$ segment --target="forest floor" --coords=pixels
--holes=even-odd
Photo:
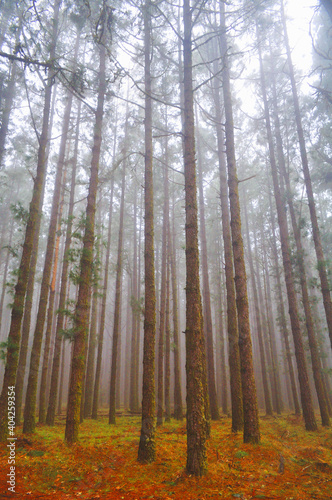
[[[39,499],[90,499],[141,500],[145,499],[164,500],[264,499],[301,500],[332,500],[332,430],[319,427],[319,432],[304,432],[303,420],[292,415],[277,417],[261,417],[261,429],[262,441],[260,445],[243,444],[241,434],[233,435],[230,431],[230,418],[223,417],[220,421],[212,423],[212,435],[208,443],[208,474],[200,479],[185,475],[186,447],[185,422],[170,421],[157,429],[157,458],[154,464],[141,465],[136,461],[140,429],[140,418],[136,416],[118,416],[116,426],[109,426],[105,415],[97,421],[87,420],[80,426],[80,443],[69,448],[63,441],[65,421],[64,417],[58,419],[54,427],[37,426],[36,434],[22,437],[21,429],[17,428],[16,455],[16,484],[15,493],[8,491],[9,467],[8,463],[9,449],[2,448],[0,454],[0,498]],[[280,462],[284,462],[284,472],[279,472]]]

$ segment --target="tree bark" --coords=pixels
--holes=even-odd
[[[122,283],[123,239],[124,212],[125,198],[126,164],[126,160],[124,160],[123,164],[122,181],[121,190],[120,213],[118,247],[116,271],[115,296],[113,333],[111,369],[110,395],[109,424],[116,424],[116,419],[115,415],[116,411],[116,383],[117,377],[120,377],[120,370],[117,371],[117,367],[119,354],[118,346],[120,335],[121,324],[120,320],[121,312],[121,293]]]
[[[276,273],[277,294],[279,305],[279,315],[280,319],[279,321],[281,332],[285,346],[285,350],[288,366],[292,397],[295,411],[295,414],[299,416],[301,414],[299,402],[297,393],[294,370],[290,345],[289,340],[289,336],[284,306],[280,275],[281,273],[279,265],[278,250],[276,240],[276,231],[274,219],[274,212],[272,206],[272,202],[270,190],[270,185],[269,188],[269,198],[271,218],[272,238],[272,244]]]
[[[168,247],[167,263],[166,276],[166,298],[165,321],[165,382],[164,386],[165,394],[165,422],[169,422],[171,419],[170,391],[170,347],[171,342],[170,321],[170,278],[169,251]],[[169,237],[168,239],[168,246],[169,244]]]
[[[247,292],[246,274],[241,226],[241,221],[237,174],[235,154],[234,131],[228,55],[225,20],[225,8],[224,3],[220,1],[221,25],[221,40],[223,63],[223,68],[222,72],[225,115],[226,154],[227,160],[229,194],[231,218],[231,228],[234,264],[239,338],[239,346],[241,366],[241,374],[243,405],[244,429],[243,438],[245,442],[260,443],[260,435],[255,379],[253,369],[252,348],[249,318],[249,308]]]
[[[281,0],[281,13],[287,56],[289,76],[291,83],[296,124],[301,156],[302,166],[308,201],[312,228],[312,232],[314,243],[321,286],[321,290],[330,340],[332,348],[332,306],[330,290],[326,267],[326,262],[323,251],[319,226],[317,216],[315,203],[308,160],[304,136],[298,96],[288,37],[283,1]]]
[[[211,419],[216,420],[220,419],[215,378],[215,365],[214,360],[213,337],[210,290],[208,263],[207,246],[205,220],[204,192],[203,187],[202,162],[199,133],[197,130],[198,168],[199,207],[200,227],[201,257],[202,267],[202,277],[203,313],[206,344],[207,358],[207,364],[208,384]],[[196,109],[196,121],[198,122]]]
[[[52,204],[44,266],[41,285],[40,296],[30,361],[30,365],[24,412],[23,433],[33,433],[35,430],[35,415],[37,395],[38,376],[39,370],[40,358],[49,294],[50,281],[53,262],[58,216],[61,192],[61,184],[63,172],[66,146],[72,101],[72,94],[68,94],[68,101],[65,112],[62,130],[62,135],[59,156],[57,165]]]
[[[134,192],[133,237],[133,267],[132,290],[131,297],[132,319],[131,353],[130,376],[130,392],[129,403],[130,411],[137,412],[139,407],[138,398],[137,371],[136,363],[137,365],[139,345],[137,341],[138,339],[138,334],[140,310],[137,293],[138,292],[137,259],[137,189],[135,183]]]
[[[165,329],[166,297],[166,274],[168,246],[168,235],[169,215],[168,180],[168,174],[167,155],[165,152],[164,181],[164,193],[163,216],[162,239],[161,277],[160,309],[159,333],[158,344],[158,361],[157,384],[157,426],[163,425],[164,399],[164,351]]]
[[[265,348],[264,346],[266,342],[263,338],[263,331],[262,327],[260,310],[259,306],[259,302],[253,259],[251,247],[249,228],[248,219],[247,206],[247,202],[245,198],[244,202],[245,210],[245,218],[247,238],[249,268],[250,268],[253,297],[254,301],[254,305],[256,325],[260,356],[260,366],[261,368],[264,396],[266,415],[273,415],[268,379],[267,375],[266,360]]]
[[[114,176],[112,176],[110,194],[109,216],[108,231],[106,250],[105,264],[103,288],[102,296],[101,313],[99,329],[97,354],[93,396],[92,413],[92,418],[97,420],[98,413],[99,395],[101,371],[102,354],[103,350],[103,345],[105,325],[107,298],[108,282],[109,268],[110,252],[112,228],[113,201],[114,185]]]
[[[174,354],[174,418],[177,420],[183,420],[183,414],[182,391],[181,385],[180,364],[180,353],[179,330],[178,305],[177,277],[176,268],[176,257],[175,238],[174,217],[173,213],[172,224],[172,235],[170,231],[169,236],[170,264],[171,268],[172,291],[173,311],[173,326],[174,348],[173,352]]]
[[[274,408],[277,414],[281,414],[283,410],[283,405],[278,358],[278,354],[276,340],[276,335],[274,322],[272,308],[272,303],[270,279],[267,257],[267,250],[264,237],[263,236],[264,232],[261,228],[262,242],[263,246],[262,250],[263,252],[264,266],[263,268],[264,280],[265,300],[267,316],[267,324],[271,348],[271,361],[272,377],[274,381],[272,385],[274,387],[273,396],[273,400]]]
[[[32,253],[31,257],[27,290],[25,298],[24,309],[23,324],[22,322],[21,342],[16,381],[16,385],[15,389],[16,393],[16,426],[21,424],[23,396],[23,389],[27,357],[31,323],[32,308],[33,306],[35,276],[38,257],[39,236],[42,217],[42,208],[45,190],[46,175],[44,179],[43,189],[40,201],[39,214],[35,230]],[[53,126],[53,121],[55,109],[56,95],[56,86],[52,96],[52,102],[50,116],[50,121],[48,134],[50,139]],[[48,141],[47,150],[47,159],[50,146]]]
[[[54,316],[55,296],[57,281],[58,262],[59,254],[61,221],[63,205],[63,193],[62,196],[62,201],[58,220],[57,235],[55,244],[53,268],[52,273],[52,277],[50,285],[46,325],[44,350],[39,393],[39,424],[45,424],[46,420],[47,388],[47,384],[49,365],[51,342],[53,327]]]
[[[11,70],[10,76],[7,87],[5,92],[5,96],[3,109],[1,115],[0,138],[0,171],[3,166],[3,162],[5,154],[5,147],[6,139],[8,131],[10,116],[12,110],[15,93],[15,86],[17,81],[18,63],[15,61],[11,61],[9,62]],[[21,18],[18,20],[19,24],[17,30],[15,43],[18,44],[22,26],[22,20]]]
[[[71,183],[67,218],[67,224],[64,248],[64,255],[61,274],[61,284],[59,296],[59,302],[56,326],[55,342],[53,355],[52,368],[50,387],[50,393],[46,418],[46,425],[54,426],[57,398],[61,347],[63,340],[62,332],[65,318],[65,311],[67,292],[68,279],[69,261],[69,253],[71,244],[74,206],[75,191],[77,164],[79,140],[79,127],[81,116],[81,102],[79,101],[77,113],[76,127],[76,131],[72,164]],[[64,344],[63,349],[64,352]]]
[[[85,350],[86,334],[88,324],[89,298],[89,293],[91,282],[91,270],[93,258],[95,214],[96,208],[96,198],[98,186],[98,175],[99,161],[102,137],[102,127],[104,102],[106,87],[105,62],[106,58],[106,50],[103,42],[99,47],[99,58],[100,56],[98,99],[95,117],[96,117],[95,125],[91,164],[91,172],[86,212],[85,230],[83,240],[83,252],[81,257],[79,287],[74,319],[74,324],[75,336],[73,346],[73,351],[69,389],[65,435],[65,439],[69,445],[78,441],[78,435],[80,419],[80,410],[82,390],[82,381],[85,364],[84,354]],[[106,34],[106,18],[108,14],[106,6],[102,15],[105,21],[104,30],[104,37]]]
[[[186,473],[198,476],[204,475],[207,471],[206,441],[209,424],[207,383],[206,374],[206,363],[199,275],[198,226],[196,182],[195,147],[195,133],[193,99],[192,64],[192,9],[189,0],[183,0],[183,11],[184,35],[183,41],[184,99],[184,162],[185,184],[185,203],[186,223],[185,227],[186,243],[186,361],[187,387],[187,458]]]
[[[94,379],[95,371],[95,362],[96,340],[97,325],[98,307],[98,278],[99,277],[95,276],[95,282],[93,287],[91,311],[91,318],[89,342],[87,361],[85,382],[84,397],[84,418],[90,417],[92,412],[93,392]],[[97,262],[100,258],[99,251],[99,245],[97,242],[96,249],[96,256]]]
[[[46,171],[47,158],[46,153],[48,138],[48,131],[51,102],[52,89],[54,77],[54,71],[50,69],[45,91],[42,130],[39,140],[37,170],[29,212],[18,275],[18,279],[16,285],[12,310],[5,369],[2,392],[0,398],[0,441],[6,440],[8,430],[7,421],[7,398],[8,388],[15,385],[19,351],[20,339],[20,333],[23,315],[24,303],[27,287],[31,257],[35,231],[39,214],[39,210]],[[50,43],[50,60],[55,59],[55,50],[58,25],[58,17],[61,0],[55,0],[54,5],[54,13],[52,35]]]
[[[145,179],[144,183],[145,197],[144,203],[145,219],[144,235],[145,245],[144,255],[145,281],[144,331],[143,364],[142,411],[142,421],[138,455],[138,461],[142,463],[150,463],[154,461],[156,452],[155,435],[155,361],[156,305],[154,252],[154,221],[153,198],[153,171],[152,128],[152,93],[151,62],[151,0],[146,0],[143,7],[144,29],[144,74],[145,96]]]
[[[216,112],[216,123],[220,189],[221,216],[222,222],[222,231],[224,248],[225,270],[225,276],[227,296],[227,329],[229,348],[230,383],[232,407],[232,432],[237,432],[243,430],[243,408],[241,378],[238,325],[236,305],[236,295],[234,277],[234,271],[232,251],[232,246],[228,197],[227,174],[224,147],[225,138],[222,128],[222,121],[220,93],[217,80],[215,78],[213,89]],[[219,70],[215,64],[215,73]]]
[[[7,283],[7,276],[10,259],[11,252],[10,249],[12,244],[12,240],[14,229],[14,221],[12,221],[11,226],[9,231],[9,235],[6,256],[2,273],[3,279],[1,294],[0,303],[0,332],[1,334],[2,321],[4,306],[6,293]]]
[[[297,362],[298,373],[300,388],[301,400],[306,429],[313,431],[317,430],[317,426],[314,413],[305,357],[301,331],[299,319],[296,293],[293,279],[289,245],[288,240],[288,233],[286,215],[283,207],[279,184],[272,132],[266,90],[265,78],[260,46],[259,44],[259,53],[261,88],[263,97],[265,122],[267,135],[270,162],[278,220],[280,232],[281,246],[285,277],[290,317],[295,348],[295,354]],[[260,40],[257,26],[257,35],[258,41]]]
[[[279,167],[286,183],[286,196],[289,208],[294,236],[296,245],[296,260],[298,268],[302,295],[302,301],[305,315],[306,325],[309,343],[314,380],[318,399],[321,417],[323,426],[329,426],[329,416],[327,403],[324,391],[320,360],[316,335],[309,297],[307,281],[307,276],[304,259],[304,251],[301,238],[301,231],[297,222],[291,191],[290,179],[286,167],[281,134],[276,92],[275,83],[273,80],[273,95],[274,117],[275,130],[278,158]]]

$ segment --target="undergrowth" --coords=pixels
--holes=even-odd
[[[234,499],[327,500],[332,498],[332,431],[321,427],[317,433],[306,432],[301,419],[288,415],[280,417],[261,418],[261,429],[262,441],[261,445],[243,444],[241,434],[234,435],[230,431],[230,419],[224,417],[218,422],[212,422],[212,435],[208,443],[208,474],[199,480],[184,473],[186,458],[186,445],[185,422],[170,421],[157,429],[157,458],[154,464],[142,465],[136,461],[140,430],[140,417],[117,416],[117,425],[109,426],[105,415],[97,421],[88,419],[80,426],[80,442],[69,448],[63,441],[65,420],[57,420],[55,427],[38,426],[35,435],[23,436],[19,427],[17,431],[16,452],[16,493],[9,492],[7,483],[9,470],[7,449],[2,448],[0,456],[0,471],[1,498],[18,498],[91,499],[139,500],[148,499],[208,500],[221,499]]]

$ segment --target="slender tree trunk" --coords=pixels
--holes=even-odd
[[[228,415],[228,385],[226,369],[225,335],[224,334],[223,308],[222,285],[221,253],[221,242],[218,235],[216,244],[217,246],[217,262],[216,266],[217,284],[216,304],[215,309],[217,330],[219,335],[219,339],[220,353],[218,359],[219,359],[220,373],[221,399],[221,405],[223,414]],[[240,369],[239,371],[239,385],[241,388]],[[242,410],[242,403],[241,408]]]
[[[276,233],[274,219],[274,213],[272,207],[272,203],[270,191],[270,186],[269,189],[269,197],[271,217],[272,237],[272,243],[276,274],[277,289],[277,293],[279,305],[279,314],[280,320],[279,320],[281,331],[285,346],[285,352],[288,366],[292,397],[295,411],[295,414],[299,416],[301,414],[299,402],[297,393],[294,370],[290,345],[289,340],[289,336],[284,306],[280,276],[281,272],[279,266],[278,251],[276,241]]]
[[[6,440],[8,430],[7,421],[7,396],[9,388],[15,385],[19,351],[20,339],[20,333],[23,315],[24,303],[28,281],[30,264],[35,231],[39,214],[39,210],[46,171],[46,164],[47,162],[46,151],[48,139],[48,131],[51,102],[51,98],[54,76],[54,72],[50,69],[45,92],[42,131],[39,140],[37,171],[34,183],[32,199],[30,204],[29,213],[22,253],[18,274],[18,279],[16,284],[12,310],[5,369],[2,392],[0,398],[0,441]],[[52,35],[50,46],[50,59],[55,59],[55,49],[58,26],[58,17],[61,0],[55,0],[54,5],[54,13]]]
[[[50,281],[53,262],[58,216],[61,192],[61,185],[65,156],[65,152],[69,125],[72,100],[72,94],[69,94],[64,117],[61,142],[55,180],[47,243],[43,273],[41,285],[39,304],[30,361],[29,376],[25,402],[23,430],[24,433],[31,433],[35,431],[35,415],[37,395],[38,376],[39,370],[40,358],[49,294]]]
[[[137,372],[137,368],[136,366],[138,357],[136,352],[140,349],[137,341],[140,310],[137,298],[138,285],[137,266],[137,189],[135,183],[134,192],[133,237],[133,269],[132,290],[131,297],[132,319],[131,353],[130,374],[130,389],[129,406],[131,412],[137,412],[139,407],[138,399]]]
[[[271,168],[278,220],[280,232],[281,246],[288,300],[289,310],[296,356],[300,388],[301,400],[306,429],[313,431],[317,430],[317,426],[314,413],[308,376],[298,312],[297,301],[292,272],[292,266],[290,256],[286,215],[283,207],[279,184],[274,148],[268,103],[266,92],[265,77],[263,67],[260,45],[259,46],[259,55],[260,67],[261,87],[263,96],[265,120],[269,151],[269,155]],[[259,42],[259,34],[257,28],[257,36]]]
[[[192,9],[189,0],[184,0],[183,7],[184,36],[183,40],[184,76],[184,161],[185,183],[185,203],[186,223],[185,227],[186,241],[186,356],[187,391],[187,460],[186,473],[201,476],[207,472],[206,442],[209,423],[207,385],[205,347],[203,328],[202,307],[200,291],[199,266],[197,198],[196,187],[195,142],[195,133],[193,99],[192,64]]]
[[[165,161],[166,165],[164,167],[164,195],[163,216],[162,239],[161,279],[160,308],[159,335],[158,342],[158,369],[157,376],[158,374],[157,383],[157,426],[163,425],[164,399],[164,351],[165,329],[166,297],[166,271],[167,263],[168,241],[167,242],[169,219],[169,206],[168,183],[168,176],[167,153],[165,153]]]
[[[176,259],[175,238],[174,217],[173,213],[172,224],[172,236],[169,231],[169,241],[170,261],[171,271],[172,289],[173,311],[173,326],[174,348],[173,352],[174,354],[174,418],[178,420],[183,420],[182,390],[181,386],[180,363],[180,353],[179,330],[178,305],[177,277],[176,272]]]
[[[79,140],[79,127],[81,116],[81,102],[79,101],[77,113],[76,128],[76,132],[72,164],[71,185],[67,218],[68,220],[67,224],[64,248],[64,255],[61,276],[61,284],[59,296],[59,302],[56,326],[55,341],[53,356],[52,369],[50,387],[50,391],[46,421],[47,425],[53,426],[55,417],[58,388],[59,371],[60,361],[61,347],[63,340],[62,332],[65,318],[65,311],[67,292],[68,278],[68,274],[70,258],[69,253],[71,244],[74,206],[75,191],[77,164]]]
[[[89,346],[90,341],[91,329],[91,313],[92,309],[93,291],[93,284],[92,286],[93,279],[93,275],[91,278],[91,283],[89,293],[88,303],[87,318],[86,336],[85,341],[85,345],[84,356],[85,364],[81,384],[82,389],[81,391],[80,414],[79,423],[83,423],[84,419],[84,406],[86,386],[87,362]],[[92,272],[93,274],[93,269]]]
[[[135,383],[135,391],[137,394],[138,400],[141,401],[142,387],[142,376],[141,374],[143,370],[142,363],[140,362],[141,354],[141,272],[142,254],[141,250],[142,244],[142,240],[141,236],[142,232],[142,218],[141,216],[138,237],[138,272],[137,295],[137,301],[139,312],[137,316],[137,345],[135,366],[136,370]],[[141,205],[141,212],[143,211],[143,207]]]
[[[1,334],[2,320],[6,293],[7,277],[8,269],[9,265],[11,252],[10,249],[12,242],[12,238],[14,230],[14,223],[12,223],[10,228],[9,235],[7,252],[3,270],[2,274],[3,278],[2,288],[0,302],[0,332]]]
[[[170,321],[170,278],[169,251],[168,247],[167,263],[166,276],[166,299],[165,322],[165,382],[164,386],[165,392],[165,422],[169,422],[171,419],[170,392],[170,346],[171,342]],[[168,246],[169,244],[169,237],[168,239]]]
[[[198,166],[199,207],[200,223],[201,260],[202,264],[202,284],[204,328],[206,341],[207,361],[208,384],[211,418],[213,420],[218,420],[220,417],[217,396],[215,377],[215,366],[214,359],[213,338],[212,321],[211,306],[210,289],[208,263],[207,246],[206,236],[205,217],[204,194],[203,186],[202,163],[201,151],[199,133],[197,132]],[[196,108],[196,121],[198,122]]]
[[[286,196],[289,208],[297,252],[296,259],[299,272],[299,276],[302,294],[302,299],[305,316],[307,332],[309,341],[314,380],[319,404],[320,412],[323,426],[329,426],[329,416],[327,402],[325,396],[323,384],[318,346],[309,297],[306,272],[304,258],[304,251],[301,239],[301,232],[297,222],[291,191],[290,179],[286,168],[281,135],[279,118],[277,106],[277,98],[275,86],[273,85],[274,116],[275,130],[279,167],[286,183]]]
[[[85,383],[84,398],[84,418],[90,417],[92,412],[93,387],[94,383],[95,367],[96,336],[97,328],[98,304],[98,285],[97,278],[95,278],[96,281],[93,287],[92,305],[91,312],[91,317],[90,332],[87,362]],[[98,261],[99,259],[99,249],[97,246],[96,255]]]
[[[94,132],[94,137],[91,164],[91,173],[86,212],[86,217],[85,230],[83,240],[83,251],[81,259],[81,268],[77,301],[74,319],[75,338],[73,345],[73,352],[69,390],[66,425],[65,435],[65,439],[70,445],[78,440],[78,434],[80,418],[80,410],[82,390],[82,380],[84,372],[85,361],[84,357],[89,306],[89,293],[91,282],[91,270],[93,257],[95,213],[96,207],[96,198],[98,186],[98,175],[99,161],[102,137],[102,129],[104,101],[106,86],[105,64],[106,56],[106,51],[104,43],[107,29],[106,19],[109,14],[104,4],[104,11],[101,15],[104,20],[103,31],[104,29],[103,43],[99,45],[99,58],[100,56],[98,99]]]
[[[245,217],[247,238],[248,250],[248,258],[251,276],[252,290],[254,300],[254,304],[256,324],[260,356],[260,362],[264,395],[265,406],[266,414],[271,415],[273,414],[269,387],[267,374],[265,350],[264,346],[265,342],[263,338],[263,330],[262,328],[258,294],[254,267],[251,246],[249,229],[247,209],[247,203],[245,199],[244,203],[245,209]]]
[[[15,389],[16,393],[16,426],[21,424],[23,396],[23,390],[27,357],[31,323],[32,309],[33,305],[35,276],[38,257],[39,236],[42,217],[42,208],[45,190],[46,175],[44,179],[43,189],[40,201],[39,214],[35,230],[29,273],[28,284],[25,298],[24,309],[24,313],[22,327],[22,334],[19,359],[16,380],[16,385]],[[49,129],[48,134],[50,139],[52,129],[55,110],[56,96],[56,91],[57,87],[55,86],[52,97],[52,103],[51,107]],[[47,159],[50,147],[50,142],[48,142],[46,155]]]
[[[277,348],[276,339],[276,335],[273,317],[272,308],[271,286],[270,283],[269,271],[267,259],[267,251],[264,238],[262,237],[264,264],[264,279],[265,299],[267,315],[267,323],[271,349],[271,353],[272,369],[275,389],[274,396],[275,413],[280,414],[283,410],[283,405],[281,387]],[[263,228],[261,231],[263,237]]]
[[[244,427],[243,442],[260,443],[260,435],[255,379],[253,369],[252,348],[249,318],[249,308],[247,292],[246,274],[241,226],[241,221],[237,174],[235,154],[234,131],[228,55],[225,20],[225,8],[224,3],[220,1],[221,19],[221,40],[223,63],[223,68],[222,72],[225,115],[226,154],[227,160],[229,194],[231,218],[231,228],[234,262],[236,297],[239,338],[239,345],[241,365],[241,374],[243,405]]]
[[[130,383],[131,363],[131,301],[131,277],[128,272],[127,283],[127,290],[126,297],[127,301],[126,308],[126,321],[125,350],[125,360],[124,383],[124,405],[125,409],[129,408]]]
[[[54,317],[55,295],[57,276],[60,239],[60,231],[62,211],[63,203],[62,203],[59,216],[59,220],[55,245],[55,247],[53,267],[48,304],[46,327],[45,336],[45,341],[40,385],[39,398],[39,424],[45,424],[46,420],[46,412],[47,384],[49,365],[50,351]]]
[[[0,171],[3,166],[3,162],[5,154],[5,144],[8,131],[10,116],[12,110],[15,93],[15,86],[17,81],[18,63],[14,61],[10,63],[10,67],[11,71],[7,86],[5,93],[5,97],[3,109],[1,115],[0,138]],[[21,17],[18,21],[19,25],[17,29],[15,42],[18,44],[21,31],[22,23]]]
[[[296,124],[301,156],[302,166],[307,195],[308,199],[309,209],[312,227],[312,231],[317,261],[318,269],[321,285],[321,289],[331,346],[332,348],[332,306],[330,290],[326,267],[326,262],[323,251],[320,232],[318,222],[309,166],[304,136],[297,89],[291,55],[284,10],[283,0],[281,0],[281,15],[283,26],[288,65],[288,72],[291,83]]]
[[[216,123],[218,154],[220,186],[221,215],[225,265],[225,276],[227,296],[227,326],[229,350],[230,383],[232,407],[232,432],[237,432],[243,429],[243,408],[241,378],[238,325],[236,305],[236,294],[235,289],[230,222],[228,199],[227,173],[226,166],[225,155],[223,151],[225,139],[222,127],[221,102],[219,91],[218,82],[215,78],[213,90],[216,112]],[[215,74],[217,71],[217,67],[215,67]]]
[[[147,0],[143,6],[144,30],[144,51],[145,111],[145,226],[144,230],[145,248],[144,254],[145,280],[144,334],[143,363],[142,423],[138,453],[138,460],[142,463],[149,463],[154,461],[156,452],[155,437],[155,361],[156,302],[154,255],[154,221],[153,198],[153,167],[152,132],[151,61],[151,1]]]
[[[109,213],[109,220],[107,241],[105,263],[104,278],[102,298],[100,323],[99,327],[98,344],[96,364],[96,369],[94,385],[92,411],[92,418],[97,419],[99,399],[99,395],[101,371],[102,356],[105,325],[106,312],[107,298],[108,282],[109,268],[110,252],[112,228],[113,203],[114,183],[114,177],[113,175],[111,182]]]
[[[115,296],[114,317],[113,332],[112,353],[111,370],[110,395],[109,424],[116,424],[116,381],[120,376],[120,369],[117,369],[117,362],[119,361],[120,351],[118,347],[121,331],[121,324],[120,320],[121,314],[121,293],[122,283],[123,239],[124,211],[125,200],[126,160],[124,160],[123,165],[120,208],[119,236],[118,241],[118,248],[116,272]]]
[[[64,380],[65,360],[65,343],[64,339],[63,339],[60,345],[60,351],[61,349],[60,355],[61,363],[60,372],[60,376],[58,392],[58,400],[57,411],[57,415],[61,415],[62,411],[62,400],[63,390]],[[48,424],[47,420],[46,419],[46,424]],[[51,382],[52,384],[52,380],[51,378]],[[51,388],[51,383],[50,386]]]

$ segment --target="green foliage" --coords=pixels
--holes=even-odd
[[[6,341],[0,343],[0,360],[4,362],[6,361],[6,356],[7,352],[8,342]]]
[[[7,340],[0,343],[0,360],[4,362],[5,363],[6,361],[8,348],[15,350],[15,348],[18,352],[18,347],[9,337]]]
[[[59,333],[63,336],[64,340],[68,340],[69,342],[73,342],[75,337],[75,329],[73,326],[72,328],[62,329],[61,329]]]
[[[23,205],[20,201],[18,201],[14,204],[10,204],[10,209],[13,215],[15,220],[21,223],[25,226],[28,220],[29,214],[29,212]]]
[[[44,455],[45,453],[44,451],[40,450],[30,450],[27,454],[27,456],[32,457],[39,457]]]

